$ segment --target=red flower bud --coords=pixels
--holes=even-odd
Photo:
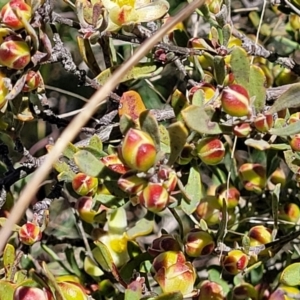
[[[19,286],[14,292],[13,300],[50,300],[54,299],[51,292],[49,290],[37,288],[38,287],[23,286]]]
[[[233,275],[235,275],[242,271],[247,267],[248,263],[248,257],[245,253],[240,250],[233,250],[229,252],[228,255],[223,258],[222,264],[225,270],[229,273]]]
[[[29,92],[35,90],[39,87],[40,87],[43,82],[42,76],[41,76],[40,72],[36,72],[31,70],[28,73],[27,72],[25,84],[22,90],[24,92]]]
[[[219,203],[217,198],[214,196],[206,196],[206,197],[202,199],[197,207],[195,212],[198,218],[200,219],[204,219],[209,226],[212,226],[220,223],[221,217],[221,207]]]
[[[167,189],[168,192],[170,192],[174,190],[177,184],[178,179],[177,176],[176,172],[172,169],[164,165],[162,166],[161,166],[157,174],[158,178],[161,182],[163,186]]]
[[[188,233],[187,234],[185,238],[185,248],[186,254],[190,256],[191,257],[197,257],[211,254],[215,247],[215,245],[214,241],[212,237],[209,233],[197,229],[193,229]]]
[[[234,126],[233,131],[234,135],[240,138],[244,138],[248,136],[252,130],[252,129],[249,123],[244,123]]]
[[[18,70],[20,69],[24,69],[29,63],[31,58],[30,51],[28,44],[23,40],[21,38],[15,37],[10,37],[9,39],[7,38],[0,46],[0,64],[9,68]]]
[[[218,283],[207,280],[206,280],[201,284],[200,289],[200,294],[197,300],[208,300],[206,299],[215,300],[224,300],[224,293],[222,287]]]
[[[262,165],[258,164],[246,163],[241,166],[239,170],[240,176],[242,180],[244,186],[246,190],[255,192],[256,193],[260,194],[265,187],[266,183],[266,171],[264,167]]]
[[[77,200],[75,207],[78,212],[81,219],[88,223],[93,223],[94,221],[94,217],[103,210],[107,209],[104,207],[106,206],[100,205],[97,211],[93,210],[93,198],[88,196],[83,196],[78,199]]]
[[[221,102],[223,110],[228,114],[232,116],[241,117],[251,114],[250,99],[249,95],[246,89],[240,85],[234,84],[224,88],[221,94]]]
[[[287,203],[280,209],[279,214],[279,218],[293,223],[297,224],[300,218],[300,209],[298,205],[294,203]]]
[[[163,268],[159,269],[157,273],[155,274],[154,278],[158,283],[162,289],[163,293],[168,293],[180,291],[184,295],[190,293],[194,289],[194,285],[196,277],[196,273],[193,266],[189,261],[184,263],[180,263],[174,264],[167,268]]]
[[[139,201],[141,205],[142,205],[150,211],[157,213],[165,209],[169,203],[170,198],[168,193],[166,189],[160,184],[154,183],[149,183],[145,189],[139,194]]]
[[[126,167],[119,158],[118,155],[114,154],[113,154],[100,158],[102,159],[100,159],[103,164],[112,170],[120,174],[125,174],[128,170],[129,172],[129,168]]]
[[[223,159],[225,155],[225,148],[222,142],[217,138],[212,137],[210,138],[205,138],[200,141],[196,147],[196,150],[199,157],[205,164],[210,165],[215,165],[221,162]]]
[[[218,199],[220,206],[223,206],[223,199],[225,199],[226,200],[228,209],[231,209],[237,206],[239,202],[240,197],[240,193],[235,187],[231,186],[230,185],[228,190],[227,188],[227,184],[223,184],[219,186],[218,186],[215,193]]]
[[[295,137],[294,135],[290,141],[290,145],[292,149],[292,150],[296,151],[300,151],[300,134],[296,134]]]
[[[134,170],[145,172],[149,170],[154,164],[156,159],[156,148],[153,140],[150,135],[143,131],[131,128],[126,134],[122,145],[121,152],[122,157],[127,166],[128,166]]]
[[[292,114],[289,119],[288,122],[290,124],[297,122],[300,120],[300,112],[295,112],[297,113]]]
[[[256,226],[255,226],[250,229],[248,235],[250,239],[250,244],[251,246],[255,246],[268,243],[272,241],[272,235],[270,230],[264,226],[260,225]]]
[[[186,262],[186,259],[184,253],[180,251],[165,251],[160,254],[153,260],[152,267],[152,272],[156,273],[156,272],[162,268],[167,268],[174,264],[181,264]]]
[[[9,27],[16,30],[23,28],[24,28],[24,24],[17,17],[13,10],[14,9],[18,9],[23,17],[28,21],[31,17],[32,13],[31,8],[28,4],[21,0],[10,0],[8,3],[3,6],[0,12],[0,15],[1,23],[8,27]]]
[[[27,245],[31,245],[38,241],[42,238],[42,234],[41,230],[39,226],[33,223],[28,222],[21,227],[19,231],[19,238],[20,242]]]
[[[254,121],[254,125],[257,130],[263,133],[267,132],[272,128],[274,123],[273,118],[274,117],[270,114],[258,114],[255,119]]]
[[[83,173],[79,173],[75,175],[72,181],[72,186],[75,192],[80,195],[83,196],[89,196],[95,194],[96,190],[97,192],[98,183],[98,179],[93,177],[91,177]]]
[[[138,193],[144,189],[147,184],[148,183],[146,179],[138,177],[137,175],[133,175],[129,173],[126,173],[119,178],[118,182],[118,186],[124,191],[130,194],[134,195]]]

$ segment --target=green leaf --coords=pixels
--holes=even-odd
[[[105,244],[99,241],[96,241],[95,243],[97,247],[98,248],[94,248],[92,251],[94,257],[101,267],[101,268],[107,272],[111,272],[113,270],[114,266],[113,259],[108,249]]]
[[[112,178],[117,178],[118,174],[112,171],[108,168],[99,160],[92,154],[88,151],[84,150],[79,150],[74,156],[74,160],[80,171],[91,177]]]
[[[142,295],[142,288],[137,288],[137,290],[127,289],[125,291],[125,295],[124,300],[140,300]]]
[[[270,148],[270,144],[267,141],[260,139],[261,140],[253,139],[250,138],[245,141],[245,145],[247,145],[247,146],[255,148],[255,149],[263,151],[268,149]]]
[[[81,275],[81,271],[77,263],[75,256],[74,249],[70,247],[69,247],[65,249],[65,252],[66,258],[74,274],[78,277],[82,276]]]
[[[154,226],[153,215],[152,218],[143,218],[136,223],[133,227],[129,229],[126,233],[129,239],[133,240],[134,239],[137,237],[141,236],[145,236],[149,234],[153,231]]]
[[[248,56],[245,50],[240,47],[236,47],[232,50],[230,62],[232,72],[234,76],[236,83],[241,85],[248,90],[250,75],[250,65]]]
[[[147,132],[152,138],[154,140],[157,151],[161,150],[160,149],[160,137],[158,123],[156,119],[153,115],[149,110],[146,110],[141,113],[139,117],[139,121],[142,132],[143,131]]]
[[[223,38],[223,43],[221,44],[227,48],[229,40],[230,40],[231,35],[232,31],[231,26],[230,24],[227,24],[223,26],[222,30]]]
[[[122,134],[125,135],[127,131],[131,128],[133,128],[135,127],[135,123],[129,115],[125,114],[123,115],[122,115],[120,119],[120,123],[119,127]]]
[[[229,218],[227,208],[227,204],[225,199],[223,197],[222,202],[223,202],[222,209],[222,218],[220,222],[220,223],[216,236],[217,243],[222,242],[223,242],[225,237],[227,233],[227,229],[228,219]]]
[[[183,296],[181,292],[169,292],[171,293],[167,293],[161,294],[161,295],[154,298],[152,299],[155,300],[183,300]]]
[[[84,260],[84,271],[89,275],[94,277],[98,277],[104,275],[104,273],[94,261],[88,256],[86,256]]]
[[[215,57],[214,55],[214,76],[217,83],[217,84],[222,85],[225,78],[226,74],[225,66],[225,62],[224,57],[216,55]]]
[[[224,294],[224,295],[228,295],[227,294],[230,290],[229,284],[224,280],[222,278],[221,272],[214,268],[210,268],[208,271],[208,278],[210,281],[218,283],[222,287]]]
[[[282,136],[289,136],[300,133],[300,122],[297,122],[293,123],[284,127],[277,128],[273,128],[269,130],[269,133],[273,135]]]
[[[189,204],[183,197],[181,204],[181,206],[184,212],[188,215],[192,214],[195,210],[200,201],[203,197],[202,189],[201,176],[200,171],[195,161],[193,161],[189,173],[188,181],[185,187],[186,194],[188,195],[190,200],[191,200]]]
[[[157,70],[157,69],[156,65],[152,64],[139,64],[134,67],[128,71],[124,77],[122,78],[120,82],[123,82],[134,79],[145,78],[154,76],[156,74],[153,72],[158,71],[161,69]],[[95,79],[100,85],[104,85],[111,76],[116,69],[118,67],[111,67],[101,72]]]
[[[8,281],[1,280],[0,289],[0,300],[4,300],[13,299],[14,297],[14,291],[16,287],[15,286],[12,282],[8,282]]]
[[[74,155],[78,150],[78,148],[74,145],[72,143],[68,143],[68,144],[66,148],[63,152],[63,155],[69,159],[72,159]]]
[[[253,104],[254,107],[256,112],[262,112],[265,106],[266,92],[266,88],[264,87],[265,77],[265,76],[263,72],[258,66],[252,65],[250,67],[250,78],[248,89],[250,97],[250,98],[255,97]]]
[[[291,87],[279,97],[268,111],[268,113],[272,114],[281,110],[288,108],[296,108],[300,106],[300,83],[294,83],[296,84],[291,84]]]
[[[295,174],[297,173],[299,168],[299,164],[295,163],[297,162],[294,152],[291,150],[286,150],[288,151],[284,151],[284,155],[285,161],[291,171]]]
[[[11,279],[12,271],[13,270],[15,266],[14,265],[16,257],[15,249],[13,245],[9,244],[6,244],[3,255],[3,264],[6,271],[6,275],[5,277],[9,280]]]
[[[210,117],[207,114],[204,106],[198,107],[200,106],[191,105],[190,106],[183,110],[182,112],[182,116],[184,121],[189,128],[202,134],[207,134],[214,135],[223,133],[227,132],[227,133],[231,132],[230,127],[223,126],[218,124],[218,123],[211,121]]]
[[[188,131],[182,122],[178,121],[178,122],[171,124],[167,129],[169,133],[171,151],[168,163],[169,166],[172,166],[180,154],[183,148],[186,143],[188,135]]]
[[[281,274],[280,279],[280,283],[290,286],[293,286],[300,285],[300,263],[295,263],[286,267]]]

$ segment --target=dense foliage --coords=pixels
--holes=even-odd
[[[14,225],[9,241],[2,239],[0,243],[6,243],[1,256],[0,300],[28,299],[184,299],[211,300],[232,299],[277,300],[298,299],[300,292],[300,252],[297,246],[300,218],[300,85],[299,80],[300,0],[249,1],[197,0],[198,8],[187,18],[173,26],[139,63],[130,67],[117,85],[95,109],[93,116],[53,164],[51,172],[39,187],[31,185],[32,175],[38,172],[56,148],[55,143],[77,114],[81,114],[83,105],[95,93],[100,94],[123,64],[181,13],[187,10],[189,1],[169,0],[86,0],[68,1],[11,0],[2,4],[0,15],[0,218],[1,234],[13,216],[12,210],[26,194],[26,187],[36,192],[30,206],[18,210],[20,222]]]

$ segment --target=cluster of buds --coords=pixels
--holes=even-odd
[[[231,116],[238,117],[242,117],[246,116],[251,115],[252,110],[251,109],[250,102],[250,98],[248,92],[243,86],[236,84],[232,84],[224,88],[221,94],[221,102],[222,108],[225,112]]]
[[[26,245],[33,245],[34,243],[39,241],[42,237],[42,233],[41,229],[38,224],[31,222],[27,222],[20,228],[18,233],[20,242]]]
[[[97,190],[98,186],[98,179],[94,177],[89,176],[83,173],[77,173],[72,180],[72,185],[73,189],[78,195],[85,196],[90,196],[94,195]]]
[[[249,191],[252,191],[258,194],[262,193],[262,192],[266,185],[267,181],[266,174],[266,170],[263,166],[259,164],[245,163],[239,168],[239,173],[243,184],[245,189]]]
[[[124,138],[120,152],[120,156],[125,166],[129,168],[124,171],[118,181],[118,185],[120,188],[131,196],[131,202],[134,204],[140,204],[150,211],[157,213],[162,211],[167,207],[171,200],[170,194],[175,188],[177,184],[177,176],[175,171],[163,164],[156,168],[156,172],[149,173],[149,170],[155,166],[157,153],[155,143],[149,134],[137,129],[129,129]],[[139,172],[148,172],[149,176],[145,176]],[[107,160],[106,157],[103,161],[106,166],[107,164]],[[111,168],[111,164],[107,166]]]
[[[158,255],[154,260],[152,266],[153,277],[157,281],[161,288],[164,293],[175,292],[180,292],[184,295],[188,294],[193,290],[196,277],[196,273],[194,268],[192,264],[186,260],[183,252],[179,251],[167,251]]]
[[[225,149],[224,145],[221,140],[215,137],[209,137],[201,140],[200,141],[196,146],[196,151],[198,156],[205,164],[210,165],[215,165],[221,163],[225,155]]]
[[[193,229],[186,235],[185,240],[185,251],[189,257],[196,257],[203,256],[211,254],[215,247],[215,243],[212,236],[207,232],[197,229]]]

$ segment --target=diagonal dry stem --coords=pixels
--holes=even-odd
[[[116,86],[129,70],[139,62],[157,43],[161,41],[162,37],[176,25],[176,24],[190,16],[194,10],[204,4],[205,0],[194,0],[168,22],[150,38],[145,41],[135,52],[133,56],[126,61],[111,77],[104,86],[97,91],[91,98],[82,111],[78,114],[64,131],[45,161],[37,170],[30,181],[26,186],[20,196],[4,226],[0,232],[0,252],[2,251],[11,233],[13,227],[20,219],[36,193],[39,186],[48,174],[51,169],[53,164],[58,158],[69,142],[73,140],[79,131],[85,124],[93,114],[97,107],[109,94]]]

